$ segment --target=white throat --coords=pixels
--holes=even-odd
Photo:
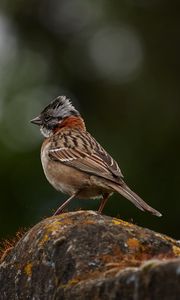
[[[40,130],[43,136],[47,138],[53,135],[53,131],[52,130],[48,130],[46,127],[42,126],[40,126]]]

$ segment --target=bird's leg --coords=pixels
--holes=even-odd
[[[102,212],[108,199],[110,195],[111,194],[108,193],[104,194],[99,206],[98,211],[99,213],[103,213]]]
[[[70,197],[57,209],[53,215],[57,215],[61,213],[62,213],[63,209],[68,205],[73,198],[77,196],[78,193],[75,193]]]

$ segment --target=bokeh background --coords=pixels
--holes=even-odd
[[[44,177],[40,161],[40,146],[43,139],[37,127],[30,124],[29,120],[36,116],[54,97],[65,94],[71,98],[86,120],[88,129],[119,163],[128,184],[151,205],[163,213],[163,218],[157,218],[139,210],[126,200],[118,195],[114,195],[109,201],[105,209],[105,213],[112,216],[117,216],[135,223],[170,235],[179,239],[180,219],[180,182],[179,178],[180,166],[180,17],[180,1],[150,0],[95,1],[91,0],[43,0],[35,1],[1,0],[0,5],[0,184],[1,188],[0,201],[0,238],[12,236],[20,228],[28,228],[51,214],[66,197],[52,188]],[[70,209],[96,209],[98,201],[77,201],[71,204]]]

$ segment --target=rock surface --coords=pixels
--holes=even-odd
[[[24,235],[15,246],[2,260],[0,266],[0,299],[6,300],[15,299],[44,299],[74,299],[84,300],[101,299],[119,299],[123,300],[156,299],[171,300],[180,299],[180,243],[166,236],[121,220],[105,216],[92,211],[79,211],[66,213],[46,219],[35,226]]]

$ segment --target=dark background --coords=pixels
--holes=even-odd
[[[163,218],[158,218],[140,211],[121,196],[115,195],[110,199],[105,209],[106,214],[119,217],[167,234],[179,239],[180,219],[179,215],[180,209],[179,174],[180,164],[179,160],[180,146],[180,9],[180,1],[150,0],[99,1],[87,0],[43,0],[35,1],[1,0],[0,5],[0,165],[1,194],[0,199],[0,235],[4,238],[12,235],[22,227],[28,228],[51,214],[66,197],[52,188],[44,177],[40,161],[40,146],[43,140],[38,128],[28,122],[55,97],[64,94],[72,98],[73,102],[85,118],[88,129],[119,163],[128,184],[152,206],[162,212]],[[69,209],[85,208],[95,210],[99,201],[83,201],[75,200]]]

